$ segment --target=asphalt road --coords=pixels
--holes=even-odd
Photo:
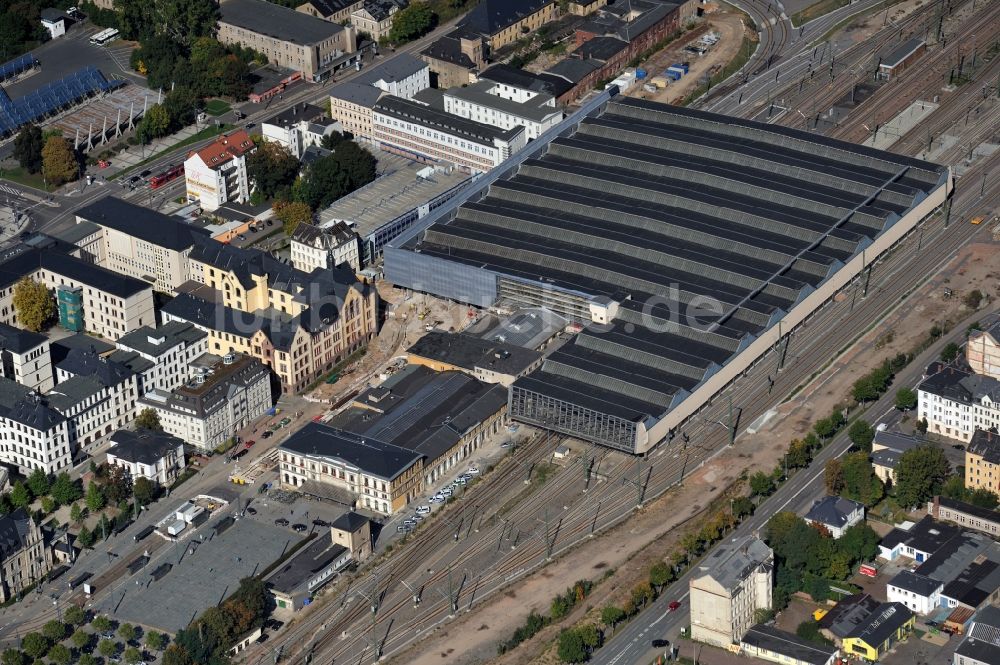
[[[589,662],[593,665],[646,665],[662,652],[652,649],[650,643],[652,639],[668,637],[673,641],[679,633],[680,628],[690,624],[688,596],[690,580],[701,574],[696,564],[663,592],[659,598],[616,634]],[[755,533],[762,534],[767,521],[776,513],[787,510],[800,514],[806,512],[813,500],[824,494],[824,471],[827,460],[844,455],[852,445],[845,429],[819,452],[810,466],[794,474],[772,495],[759,505],[754,515],[742,523],[729,537],[707,552],[705,559],[719,551],[728,551],[735,542]],[[897,376],[891,388],[862,415],[871,422],[879,422],[886,414],[894,411],[895,391],[898,387],[915,385],[920,380],[927,365],[938,357],[942,348],[949,342],[963,343],[965,339],[965,330],[968,325],[985,318],[981,311],[956,325],[954,333],[940,339],[913,360],[909,366]],[[674,612],[667,612],[667,605],[674,600],[681,600],[682,607]]]

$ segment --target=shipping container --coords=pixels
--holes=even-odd
[[[675,70],[669,70],[664,74],[668,79],[674,81],[678,81],[683,75],[683,73]]]
[[[659,88],[655,84],[651,83],[643,83],[643,89],[647,92],[653,93],[657,92]]]
[[[175,536],[182,532],[186,528],[187,524],[184,520],[177,520],[167,525],[167,531],[170,536]]]
[[[650,84],[654,85],[658,88],[664,88],[668,86],[668,81],[666,77],[662,76],[656,76],[650,79]]]
[[[646,78],[647,74],[646,70],[641,69],[637,69],[635,73],[635,78],[640,80]]]

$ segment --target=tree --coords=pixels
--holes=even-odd
[[[248,176],[255,194],[259,196],[261,201],[272,199],[280,190],[289,188],[298,175],[300,168],[298,160],[282,145],[274,142],[265,141],[246,159]]]
[[[604,625],[611,629],[612,633],[615,629],[616,625],[625,619],[625,614],[622,609],[614,605],[606,605],[601,612],[601,620]]]
[[[329,134],[324,136],[321,141],[321,147],[330,150],[336,150],[337,147],[344,142],[352,139],[354,137],[348,132],[338,132],[334,131]]]
[[[674,579],[673,569],[663,561],[658,561],[650,567],[649,576],[649,582],[656,590],[658,595],[661,588]]]
[[[102,615],[97,615],[91,623],[95,630],[101,633],[106,633],[110,631],[113,625],[109,617]]]
[[[77,665],[98,665],[97,659],[92,655],[88,653],[84,653],[79,656],[77,663]]]
[[[765,624],[775,619],[776,611],[772,608],[759,608],[754,611],[754,624]]]
[[[377,163],[373,155],[353,141],[341,143],[333,154],[318,159],[309,166],[298,188],[292,187],[297,196],[296,200],[306,203],[315,211],[328,206],[334,201],[375,180]]]
[[[803,468],[809,465],[810,459],[810,453],[809,446],[803,441],[799,439],[793,439],[790,443],[785,458],[787,467],[792,469]]]
[[[91,637],[90,633],[87,632],[82,629],[78,629],[71,635],[71,640],[76,648],[82,650],[90,643]]]
[[[67,626],[59,620],[51,620],[44,624],[42,631],[43,635],[52,642],[59,642],[65,638]]]
[[[131,623],[122,623],[119,627],[118,634],[126,644],[133,642],[136,638],[137,632],[136,628]]]
[[[54,512],[58,507],[57,502],[48,496],[44,496],[40,499],[41,505],[41,510],[43,514],[48,515]]]
[[[292,202],[276,201],[273,206],[274,213],[282,223],[286,234],[290,236],[301,223],[312,223],[312,210],[308,204],[301,202]]]
[[[929,424],[926,418],[922,418],[916,422],[915,427],[917,431],[921,434],[926,434],[929,428]]]
[[[22,639],[21,648],[28,657],[34,659],[44,657],[50,647],[49,640],[43,635],[36,632],[28,632]]]
[[[843,553],[849,555],[852,561],[872,561],[878,553],[879,535],[865,522],[850,526],[836,542],[839,550]]]
[[[162,432],[163,428],[157,411],[151,408],[144,408],[137,416],[134,422],[137,429],[145,429],[158,432]]]
[[[875,429],[866,421],[862,419],[857,419],[850,427],[848,431],[848,436],[852,442],[860,449],[866,452],[870,452],[873,439],[875,435]]]
[[[845,455],[842,461],[842,470],[843,486],[840,494],[845,497],[863,503],[868,507],[872,507],[880,501],[884,494],[884,488],[881,482],[874,472],[866,453],[860,451]]]
[[[589,654],[601,646],[603,639],[601,632],[594,624],[587,624],[577,629],[577,630]]]
[[[138,648],[134,647],[128,647],[123,654],[124,661],[129,665],[135,665],[142,660],[142,655]]]
[[[143,506],[150,504],[155,498],[157,491],[157,485],[145,477],[139,477],[134,481],[133,494],[136,501]]]
[[[37,125],[29,124],[22,128],[16,137],[13,146],[13,156],[28,173],[38,173],[42,167],[42,152],[44,144],[42,131]]]
[[[69,473],[63,472],[57,476],[50,489],[50,495],[61,505],[68,505],[78,500],[82,496],[82,492],[78,483],[70,478]]]
[[[145,643],[147,648],[153,651],[159,652],[164,650],[167,640],[167,635],[153,631],[146,632]]]
[[[436,25],[436,16],[433,11],[428,5],[421,3],[414,3],[394,15],[388,37],[391,43],[402,44],[422,36],[431,30]]]
[[[565,663],[580,663],[585,661],[588,655],[582,637],[578,631],[574,629],[566,629],[561,632],[559,636],[558,647],[557,653],[560,660]]]
[[[960,347],[955,342],[949,342],[942,350],[940,354],[940,359],[944,362],[949,363],[955,360],[960,355]]]
[[[195,661],[184,647],[175,643],[171,645],[165,650],[163,658],[163,665],[195,665]]]
[[[108,468],[106,477],[103,484],[103,494],[108,502],[115,505],[132,497],[133,490],[133,483],[131,474],[125,467],[113,465]]]
[[[48,660],[55,665],[69,665],[72,659],[72,653],[67,647],[60,644],[55,644],[48,652]]]
[[[19,481],[15,483],[15,484],[10,494],[10,501],[13,507],[18,508],[26,508],[32,503],[32,497],[30,492],[23,482]]]
[[[17,649],[10,648],[3,651],[2,655],[0,655],[0,662],[3,665],[27,665],[27,656]]]
[[[88,508],[93,514],[103,509],[105,505],[105,497],[100,487],[93,480],[88,484],[88,489],[85,501]]]
[[[836,434],[836,426],[830,418],[822,418],[814,423],[813,427],[813,431],[819,436],[821,440],[825,440]]]
[[[984,297],[982,292],[976,288],[968,293],[963,300],[964,304],[971,309],[978,309],[981,304]]]
[[[86,525],[81,526],[77,536],[77,542],[81,547],[86,548],[92,547],[96,539],[96,535],[87,528]]]
[[[82,509],[79,503],[73,503],[71,507],[70,514],[70,519],[73,524],[78,525],[82,522],[84,518],[84,514]]]
[[[738,520],[740,520],[744,517],[753,514],[754,510],[754,503],[747,497],[740,496],[734,499],[731,504],[733,516]]]
[[[908,508],[920,505],[939,493],[944,482],[950,473],[950,465],[939,446],[928,443],[916,447],[904,452],[897,463],[895,488],[895,496],[901,506]]]
[[[964,474],[957,473],[952,475],[943,483],[940,491],[940,495],[954,500],[967,501],[967,491],[965,487]]]
[[[184,44],[189,44],[198,38],[213,35],[219,15],[218,7],[213,3],[207,3],[202,0],[157,0],[154,4],[157,10],[160,29]]]
[[[903,387],[897,390],[895,401],[895,407],[901,411],[908,411],[913,409],[917,406],[918,400],[917,392],[907,387]]]
[[[50,490],[50,484],[48,476],[42,469],[35,469],[30,475],[27,480],[27,485],[34,497],[40,497],[48,494]]]
[[[79,171],[79,165],[71,143],[61,136],[50,136],[46,142],[42,152],[43,163],[42,168],[43,175],[48,185],[57,187],[77,179]]]
[[[98,652],[107,659],[110,658],[116,654],[118,650],[118,644],[114,641],[110,639],[102,639],[98,645]]]
[[[770,494],[774,487],[774,483],[770,475],[759,471],[750,476],[749,481],[752,495],[757,496],[766,496]]]
[[[25,276],[15,284],[13,296],[13,305],[17,321],[21,327],[33,332],[38,332],[54,317],[56,310],[54,300],[48,288],[43,284]]]
[[[171,123],[171,119],[168,111],[164,105],[160,104],[155,104],[147,109],[136,130],[136,137],[142,144],[147,144],[153,139],[165,136],[169,133]]]

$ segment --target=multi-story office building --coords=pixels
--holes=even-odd
[[[224,0],[219,4],[220,16],[217,26],[217,39],[224,44],[239,44],[264,54],[273,64],[302,73],[304,79],[318,81],[330,75],[333,62],[344,55],[355,51],[355,31],[332,20],[323,20],[305,12],[297,11],[263,0]]]
[[[250,188],[247,169],[246,157],[255,150],[255,145],[246,132],[241,129],[227,135],[223,135],[207,146],[190,154],[184,164],[184,168],[188,202],[198,201],[204,210],[212,211],[227,203],[246,203],[250,197]]]
[[[42,529],[23,509],[18,509],[0,518],[0,602],[5,603],[26,592],[34,584],[43,580],[52,567],[53,563],[51,552],[46,546]]]
[[[291,264],[298,270],[309,273],[318,268],[324,270],[345,264],[355,271],[360,271],[360,262],[359,251],[360,243],[358,235],[345,224],[341,223],[322,229],[313,225],[303,223],[296,228],[291,237],[290,250]]]
[[[928,377],[918,385],[918,418],[927,420],[929,432],[969,443],[975,431],[1000,427],[1000,380],[988,375],[977,374],[949,365],[934,362],[927,370]]]
[[[0,462],[16,468],[24,476],[39,468],[49,475],[71,467],[75,447],[70,440],[68,420],[61,414],[49,406],[44,398],[10,379],[0,378]]]
[[[53,371],[48,338],[43,335],[0,323],[0,375],[38,392],[45,392],[53,386]]]
[[[444,111],[458,116],[506,130],[524,127],[528,141],[537,138],[545,131],[557,125],[563,118],[563,111],[556,107],[555,99],[550,93],[530,91],[509,91],[508,86],[487,80],[483,80],[469,85],[450,88],[443,93]]]
[[[166,433],[143,429],[138,431],[120,430],[111,435],[111,446],[107,452],[108,465],[119,466],[127,470],[133,480],[144,478],[163,486],[170,485],[185,467],[184,440]]]
[[[338,122],[357,139],[372,142],[374,133],[373,122],[373,111],[375,104],[385,93],[408,99],[430,87],[430,70],[425,62],[407,54],[400,54],[350,80],[331,89],[330,96],[331,117]]]
[[[208,334],[189,323],[174,321],[156,327],[146,326],[121,337],[116,344],[117,349],[108,360],[130,367],[138,376],[138,390],[140,395],[155,389],[170,391],[180,386],[187,380],[191,362],[208,352]]]
[[[738,642],[755,622],[754,616],[757,609],[771,609],[773,578],[773,552],[758,538],[750,536],[717,548],[714,553],[699,564],[698,573],[690,580],[691,626],[691,639],[726,648]]]
[[[376,103],[373,110],[374,141],[380,149],[424,162],[452,164],[465,172],[476,173],[487,172],[524,147],[527,141],[525,128],[519,126],[505,130],[456,116],[417,102],[392,96],[385,96]]]
[[[112,271],[150,283],[156,291],[169,293],[190,278],[187,257],[197,237],[208,237],[208,232],[172,216],[113,197],[105,197],[74,212],[78,224],[96,225],[99,230],[95,237],[101,247],[89,250],[89,239],[81,243],[97,260],[97,264]]]
[[[112,433],[129,425],[135,417],[138,394],[138,376],[127,367],[103,357],[90,350],[74,349],[56,367],[56,386],[44,396],[49,406],[64,416],[68,421],[69,440],[73,449],[91,450],[107,439]]]
[[[203,450],[210,450],[219,446],[268,410],[273,405],[269,371],[256,359],[238,354],[228,353],[223,357],[207,354],[191,363],[191,377],[185,384],[171,392],[154,390],[144,395],[139,401],[139,407],[152,409],[157,412],[163,431]]]
[[[279,446],[279,479],[283,487],[385,515],[390,515],[404,508],[423,491],[422,475],[423,456],[411,450],[316,423],[310,423],[294,434]]]

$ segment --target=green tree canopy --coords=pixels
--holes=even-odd
[[[116,642],[110,639],[102,639],[98,644],[98,652],[107,659],[113,656],[117,653],[119,646]]]
[[[93,618],[91,623],[95,630],[102,633],[105,633],[110,631],[113,625],[109,617],[105,615],[99,615]]]
[[[21,647],[25,654],[30,658],[34,659],[44,657],[48,650],[51,642],[42,634],[37,632],[29,632],[22,638]]]
[[[277,218],[282,222],[284,232],[289,236],[303,223],[307,224],[312,222],[312,211],[307,203],[299,202],[294,202],[276,201],[273,205],[273,209]]]
[[[48,475],[41,469],[35,469],[29,476],[27,480],[27,485],[34,496],[39,497],[48,494],[50,490],[50,484]]]
[[[955,360],[959,355],[961,350],[957,343],[951,342],[941,349],[940,358],[943,362],[949,363]]]
[[[436,24],[437,17],[429,6],[423,3],[414,3],[407,7],[397,12],[394,16],[388,36],[389,40],[396,44],[402,44],[422,36],[434,28]]]
[[[52,498],[62,505],[68,505],[78,500],[83,494],[78,482],[71,479],[68,473],[62,471],[56,478],[49,491]]]
[[[76,648],[82,650],[90,644],[91,638],[91,634],[82,629],[78,629],[71,635],[71,640]]]
[[[616,625],[626,618],[623,610],[617,606],[613,605],[607,605],[601,609],[601,619],[602,623],[613,631]]]
[[[33,499],[30,491],[24,483],[17,480],[10,494],[10,503],[16,508],[27,508],[31,503]]]
[[[25,276],[15,284],[12,302],[18,324],[23,328],[33,332],[39,332],[55,315],[56,311],[55,302],[48,288],[43,284]]]
[[[300,188],[298,200],[308,204],[313,211],[327,207],[334,201],[350,193],[374,180],[376,175],[376,161],[373,155],[353,141],[345,141],[339,145],[334,153],[316,160],[307,169]]]
[[[575,629],[566,629],[561,632],[559,636],[557,653],[561,662],[568,663],[580,663],[585,661],[588,656],[581,634]]]
[[[122,623],[118,629],[118,636],[127,643],[129,643],[135,640],[137,635],[137,631],[136,627],[129,623]]]
[[[77,665],[98,665],[98,661],[94,656],[89,653],[83,653],[78,657]]]
[[[896,470],[896,481],[894,491],[897,500],[902,507],[911,508],[922,504],[940,492],[942,486],[950,473],[950,465],[940,447],[934,444],[928,443],[916,447],[904,452],[899,459]]]
[[[54,642],[58,642],[65,639],[67,631],[66,625],[60,621],[56,620],[51,620],[44,624],[42,631],[43,635],[51,641]]]
[[[0,664],[5,665],[27,665],[28,657],[18,649],[12,648],[7,648],[0,656]]]
[[[155,499],[158,487],[155,483],[144,477],[140,477],[134,480],[133,495],[136,501],[142,506],[149,505]]]
[[[848,431],[848,436],[852,442],[860,449],[866,452],[870,452],[873,439],[875,435],[875,430],[865,419],[857,419],[850,427]]]
[[[770,494],[774,487],[774,482],[770,475],[759,471],[750,476],[749,481],[752,494],[756,496],[766,496]]]
[[[884,495],[884,488],[880,479],[876,476],[866,453],[861,451],[845,455],[842,461],[843,488],[840,494],[845,497],[863,503],[868,507],[872,507],[880,501]]]
[[[72,659],[72,654],[68,647],[61,644],[56,644],[51,647],[48,653],[48,660],[55,665],[69,665]]]
[[[45,143],[42,152],[42,171],[47,183],[52,186],[59,186],[77,179],[79,174],[79,165],[71,143],[61,136],[50,136]]]
[[[105,505],[105,496],[100,487],[93,480],[89,483],[85,501],[88,508],[93,514],[103,509]]]
[[[916,391],[906,387],[902,387],[897,390],[895,401],[895,407],[901,411],[908,411],[916,408],[918,401],[918,397]]]
[[[155,104],[147,109],[136,130],[136,137],[142,144],[147,144],[154,139],[164,137],[170,133],[171,125],[171,119],[167,108],[161,104]]]
[[[135,665],[142,660],[142,655],[138,648],[134,647],[130,647],[125,650],[123,657],[124,661],[129,665]]]
[[[162,651],[165,649],[167,642],[167,636],[162,633],[152,631],[148,631],[145,636],[145,643],[147,648],[153,651]]]
[[[651,566],[649,573],[649,582],[656,589],[658,594],[660,589],[674,579],[674,573],[672,567],[663,561],[658,561]]]
[[[63,613],[65,621],[74,626],[81,626],[86,623],[87,615],[85,610],[79,606],[74,604],[70,604]]]
[[[283,145],[270,141],[264,141],[247,159],[247,174],[255,193],[262,201],[273,199],[279,191],[289,190],[299,173],[299,162]]]
[[[37,125],[29,124],[21,128],[15,139],[13,147],[13,156],[28,173],[38,173],[42,167],[42,151],[44,144],[42,131]]]
[[[151,408],[144,408],[138,414],[134,422],[136,427],[153,431],[162,432],[163,428],[157,411]]]

